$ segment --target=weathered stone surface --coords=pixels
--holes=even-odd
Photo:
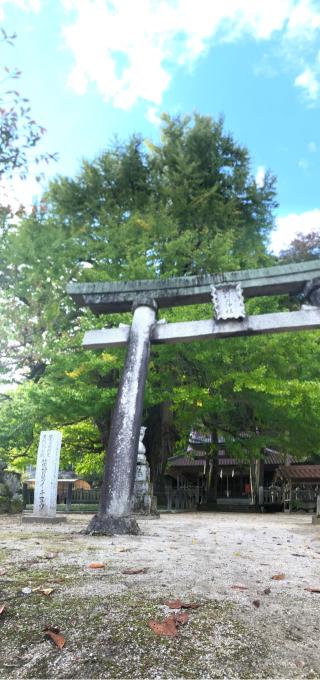
[[[71,283],[67,286],[67,291],[80,306],[88,306],[96,314],[130,311],[138,295],[148,295],[156,300],[159,308],[210,302],[211,296],[211,286],[226,283],[241,283],[245,298],[268,295],[288,294],[301,294],[308,281],[320,276],[320,260],[314,260],[306,262],[282,265],[266,268],[221,273],[212,275],[208,274],[200,276],[180,277],[163,280],[142,280],[122,282],[100,282],[79,284]]]
[[[149,515],[153,513],[157,514],[156,505],[156,499],[153,495],[153,485],[150,481],[150,468],[145,453],[146,449],[143,443],[146,427],[140,427],[140,436],[135,481],[134,485],[133,504],[133,514]]]
[[[21,512],[23,507],[23,503],[21,493],[21,487],[20,476],[18,473],[12,472],[6,470],[6,464],[4,461],[0,461],[0,514],[11,514]]]
[[[115,534],[122,535],[126,534],[139,535],[141,531],[134,517],[128,516],[98,515],[93,517],[88,526],[82,533],[92,535],[113,535]]]
[[[4,482],[0,482],[0,497],[9,497],[9,490],[7,486]]]
[[[38,451],[35,481],[35,490],[33,514],[38,517],[54,517],[56,513],[57,485],[58,479],[59,461],[62,435],[60,431],[42,431],[40,437]]]
[[[22,516],[22,522],[28,524],[36,524],[40,523],[45,524],[56,524],[63,523],[67,521],[67,517],[64,515],[56,515],[53,517],[45,517],[37,516],[30,514],[26,514]]]
[[[314,330],[320,328],[320,309],[313,307],[305,307],[300,311],[272,313],[248,316],[242,320],[215,321],[214,319],[160,324],[155,324],[151,334],[150,340],[152,344],[175,344],[179,342],[188,342],[198,340],[217,339],[284,332],[295,332],[301,330]],[[128,341],[128,333],[126,329],[100,329],[86,332],[83,341],[83,347],[90,349],[100,349],[110,346],[125,346]]]
[[[216,285],[211,287],[213,304],[215,311],[216,321],[222,321],[232,319],[242,319],[246,317],[246,313],[245,308],[242,288],[239,283],[227,283]]]
[[[10,503],[10,512],[13,513],[18,513],[22,512],[23,508],[23,501],[22,496],[17,494],[18,495],[13,496]]]
[[[0,496],[0,514],[5,514],[9,512],[10,510],[10,505],[9,498],[4,496]]]
[[[303,293],[303,297],[312,305],[319,307],[320,305],[320,277],[318,276],[309,281],[305,286]]]
[[[136,469],[138,450],[140,426],[142,414],[144,390],[150,350],[150,333],[155,320],[156,312],[152,300],[150,306],[143,305],[135,310],[132,323],[125,366],[119,389],[111,426],[108,447],[107,461],[101,493],[99,516],[128,516],[131,511],[131,505]]]

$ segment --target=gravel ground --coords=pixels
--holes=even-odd
[[[306,588],[320,588],[320,526],[312,525],[310,515],[212,513],[163,514],[160,519],[140,520],[142,536],[93,537],[79,534],[91,517],[80,515],[69,517],[67,525],[22,525],[19,517],[0,517],[0,607],[6,605],[0,617],[0,678],[268,678],[320,678],[320,593],[310,592]],[[160,637],[147,625],[150,620],[161,621],[172,612],[163,602],[178,598],[185,603],[198,603],[200,608],[183,610],[189,617],[187,623],[179,628],[177,637]],[[65,641],[62,649],[57,648],[43,633],[44,626],[58,627]],[[124,574],[125,569],[143,569],[146,573]],[[93,569],[87,565],[98,561],[104,567]],[[51,594],[44,594],[39,588],[54,589]]]

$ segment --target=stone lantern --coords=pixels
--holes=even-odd
[[[136,473],[134,487],[133,510],[134,513],[148,515],[153,514],[157,514],[156,505],[156,497],[153,496],[153,485],[150,481],[150,470],[146,455],[146,449],[143,443],[143,439],[146,431],[146,427],[141,427],[140,430],[137,463]]]

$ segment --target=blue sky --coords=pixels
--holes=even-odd
[[[48,130],[42,145],[44,150],[58,152],[59,160],[48,168],[47,176],[59,173],[73,175],[79,170],[82,157],[91,159],[110,144],[114,136],[124,139],[134,132],[141,132],[146,138],[157,140],[159,133],[159,115],[163,110],[172,114],[197,112],[214,116],[224,115],[226,129],[241,143],[248,147],[252,161],[252,172],[260,182],[267,168],[277,176],[279,205],[276,230],[272,242],[276,251],[290,242],[296,231],[320,230],[319,162],[320,154],[320,0],[226,0],[219,2],[212,0],[0,0],[0,22],[7,32],[17,32],[15,48],[1,45],[2,65],[15,65],[23,70],[19,90],[30,99],[34,118]],[[15,191],[25,203],[35,191],[35,183],[30,177],[24,186],[15,185]]]

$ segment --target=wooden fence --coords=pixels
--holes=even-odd
[[[100,489],[94,489],[86,490],[82,489],[72,490],[72,504],[95,504],[99,503],[100,499]]]

